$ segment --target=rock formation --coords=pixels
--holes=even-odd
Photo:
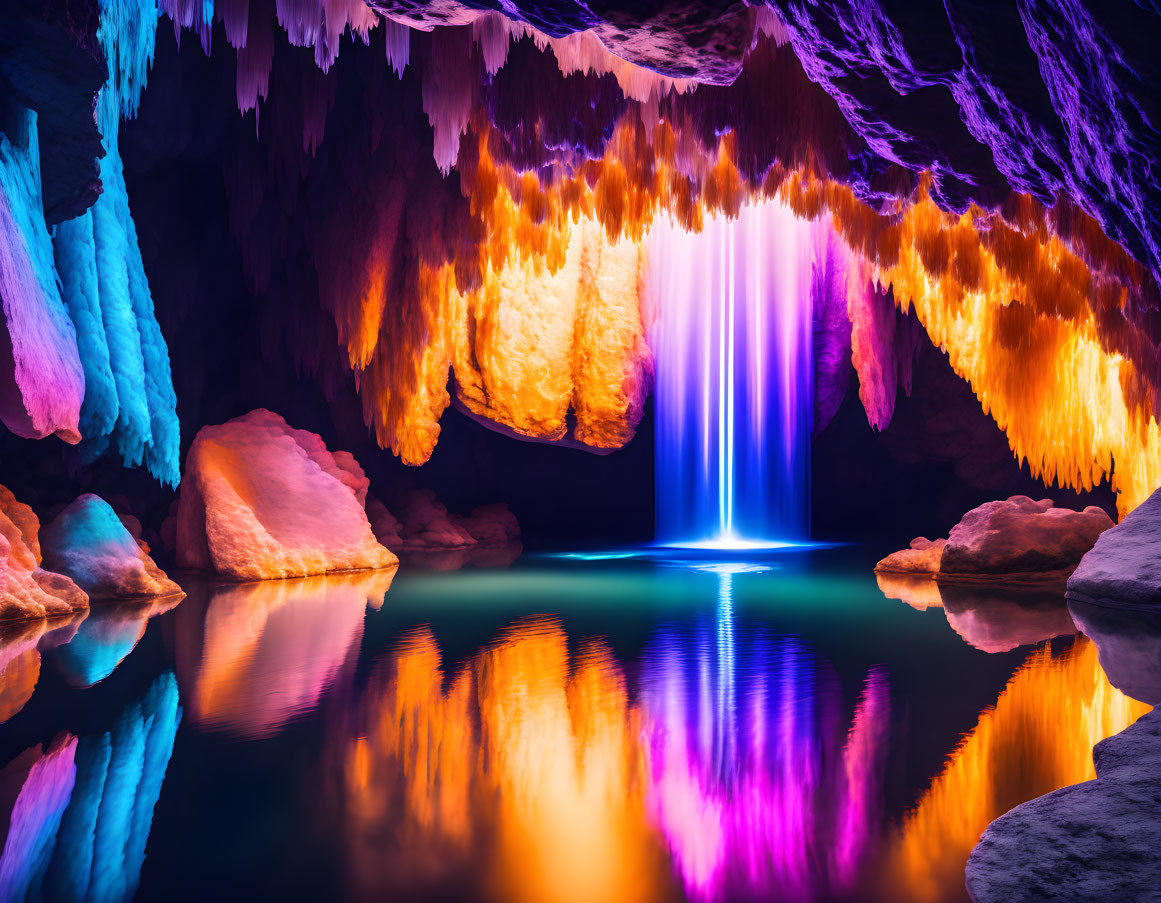
[[[496,545],[508,543],[519,538],[521,533],[517,520],[506,504],[501,502],[477,507],[467,516],[453,516],[454,521],[473,538],[476,543],[487,545]]]
[[[395,555],[376,541],[363,506],[368,479],[350,455],[331,453],[317,434],[291,428],[279,415],[260,409],[221,425],[204,427],[198,433],[187,455],[178,514],[177,536],[179,565],[242,580],[305,576],[343,570],[386,567],[398,564]]]
[[[474,545],[476,541],[472,535],[460,525],[454,522],[446,507],[436,497],[434,491],[427,489],[411,491],[405,498],[401,508],[404,548],[408,550],[455,549]]]
[[[1102,535],[1082,560],[1068,582],[1067,592],[1069,600],[1111,607],[1161,611],[1161,491],[1156,491],[1141,505],[1123,519],[1118,525]]]
[[[67,507],[42,531],[41,543],[46,566],[71,578],[92,598],[118,598],[169,595],[181,592],[181,588],[158,567],[148,553],[148,547],[138,541],[108,503],[95,494],[83,494]]]
[[[39,538],[39,520],[29,506],[17,502],[10,491],[0,485],[0,620],[68,616],[88,608],[88,595],[68,577],[42,568]]]
[[[1035,501],[1024,496],[1012,496],[1008,500],[988,502],[967,513],[951,532],[941,561],[940,574],[944,576],[1002,575],[1057,572],[1074,567],[1097,540],[1100,534],[1112,526],[1112,521],[1102,509],[1091,505],[1082,511],[1055,507],[1050,499]]]
[[[1081,511],[1055,507],[1050,499],[1035,501],[1025,496],[1012,496],[1008,500],[988,502],[968,512],[952,530],[947,540],[930,541],[922,536],[912,541],[911,548],[890,555],[876,564],[876,571],[936,575],[943,579],[1002,579],[1061,576],[1077,565],[1103,532],[1112,526],[1112,521],[1102,509],[1092,505]]]
[[[366,500],[365,507],[366,513],[373,532],[379,543],[394,553],[398,553],[403,548],[403,541],[402,537],[403,525],[376,496],[369,495]]]
[[[975,903],[1022,903],[1032,901],[1156,901],[1161,885],[1161,788],[1161,712],[1151,712],[1120,733],[1097,743],[1092,753],[1098,779],[1063,788],[1017,807],[990,824],[970,856],[966,871],[966,884]]]
[[[892,573],[935,576],[939,571],[947,540],[942,538],[930,540],[925,537],[917,537],[911,541],[909,548],[892,554],[881,560],[874,566],[877,573]]]
[[[504,502],[476,507],[469,516],[452,515],[430,489],[413,490],[405,496],[400,508],[402,529],[401,534],[402,549],[411,552],[439,551],[471,548],[477,545],[497,546],[507,544],[519,538],[520,529],[515,517]],[[391,538],[391,523],[378,514],[385,537]]]
[[[1092,750],[1097,779],[1066,787],[1015,808],[991,824],[972,853],[966,871],[967,887],[976,903],[1019,903],[1036,900],[1087,901],[1098,900],[1157,901],[1161,884],[1161,791],[1161,712],[1152,711],[1121,732],[1098,743]],[[1157,557],[1161,495],[1156,493],[1115,527],[1102,534],[1068,581],[1068,608],[1073,619],[1097,645],[1101,665],[1110,682],[1129,696],[1151,705],[1161,703],[1161,610],[1158,606]]]

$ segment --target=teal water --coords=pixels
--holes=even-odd
[[[18,703],[17,664],[40,658],[31,697],[0,728],[9,828],[0,867],[0,899],[199,899],[722,900],[963,900],[962,878],[933,861],[934,898],[898,853],[908,819],[954,752],[1033,650],[1028,646],[993,654],[969,646],[938,608],[921,611],[884,596],[870,570],[878,550],[842,548],[790,551],[734,561],[523,557],[507,569],[376,572],[241,585],[179,579],[189,596],[173,609],[124,607],[81,623],[70,642],[12,655],[0,697]]]

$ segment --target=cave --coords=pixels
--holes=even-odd
[[[1161,13],[1154,3],[793,0],[9,0],[0,26],[0,901],[401,900],[483,903],[988,903],[1158,900],[1161,883],[1161,491],[1161,68]]]

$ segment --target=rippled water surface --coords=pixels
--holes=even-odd
[[[1092,776],[1091,745],[1128,724],[1145,709],[1109,686],[1085,637],[1011,647],[1061,630],[1061,603],[953,600],[922,610],[883,595],[860,549],[781,553],[755,561],[523,558],[507,569],[371,572],[242,585],[183,580],[185,601],[97,607],[83,622],[8,628],[0,652],[0,822],[7,822],[0,869],[0,900],[269,900],[653,901],[681,900],[964,901],[963,862],[987,823],[1019,802]]]

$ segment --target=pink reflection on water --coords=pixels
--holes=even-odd
[[[353,668],[362,637],[366,605],[380,606],[393,578],[395,569],[344,572],[314,577],[237,584],[191,585],[189,597],[178,609],[177,671],[188,696],[193,723],[204,729],[223,731],[248,740],[273,736],[289,722],[311,713],[344,668]]]
[[[753,637],[736,649],[731,616],[720,609],[715,631],[699,630],[691,641],[674,633],[661,635],[646,663],[643,720],[649,759],[649,808],[652,819],[662,831],[687,894],[700,902],[742,897],[812,900],[849,889],[872,841],[877,838],[890,706],[887,682],[882,670],[872,669],[865,681],[844,741],[841,687],[796,640]]]
[[[874,668],[868,674],[855,712],[842,759],[846,791],[841,805],[834,861],[834,875],[839,883],[848,887],[854,883],[858,867],[867,852],[869,837],[879,830],[881,814],[881,794],[887,747],[887,736],[890,713],[889,689],[885,671],[881,668]]]

